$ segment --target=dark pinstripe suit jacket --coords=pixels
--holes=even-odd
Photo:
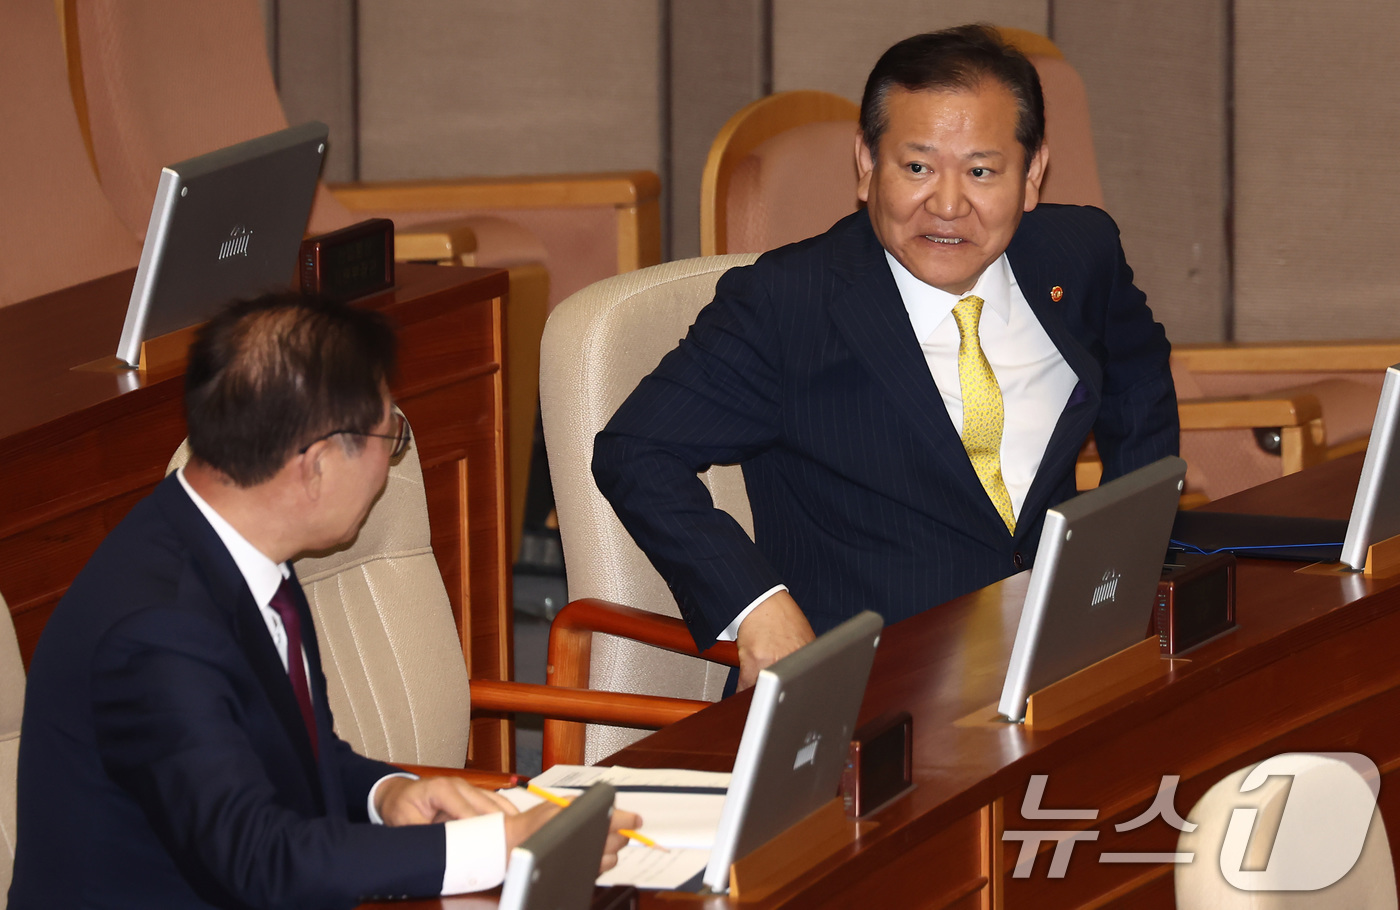
[[[979,482],[929,372],[881,247],[863,211],[842,220],[824,235],[767,253],[752,266],[727,272],[687,336],[636,389],[596,439],[592,470],[600,488],[673,591],[698,644],[707,646],[744,606],[773,585],[785,582],[819,634],[862,609],[874,609],[892,623],[1030,566],[1047,508],[1074,495],[1074,460],[1089,431],[1094,431],[1108,480],[1178,451],[1178,420],[1165,336],[1132,280],[1112,220],[1099,209],[1043,204],[1025,215],[1007,253],[1021,291],[1079,380],[1049,442],[1014,535],[1009,534]],[[754,516],[756,543],[712,503],[696,474],[713,463],[742,463]],[[1062,300],[1051,301],[1051,288],[1062,287]]]

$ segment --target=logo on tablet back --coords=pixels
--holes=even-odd
[[[230,232],[229,236],[221,245],[218,257],[220,261],[236,256],[248,257],[248,248],[253,231],[247,229],[244,225],[238,224]]]
[[[1090,606],[1095,607],[1114,600],[1117,586],[1121,578],[1121,574],[1109,568],[1103,575],[1102,581],[1094,590]]]
[[[820,737],[818,733],[812,732],[807,735],[807,742],[797,751],[793,767],[794,771],[804,765],[813,763]]]

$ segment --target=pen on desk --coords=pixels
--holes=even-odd
[[[528,783],[526,787],[527,791],[558,806],[567,807],[571,802],[532,783]],[[667,848],[660,845],[650,838],[632,829],[619,829],[619,833],[642,844],[647,847],[665,852],[670,852]]]

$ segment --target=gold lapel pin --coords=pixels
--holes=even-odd
[[[1050,295],[1053,302],[1059,302],[1062,298],[1064,293],[1063,288],[1057,285],[1051,288]]]

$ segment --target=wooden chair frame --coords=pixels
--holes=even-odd
[[[792,128],[813,122],[849,120],[854,125],[858,120],[859,106],[845,98],[825,92],[802,90],[775,93],[750,103],[732,116],[720,130],[710,148],[702,176],[701,199],[701,256],[729,253],[727,233],[727,201],[734,168],[764,142]]]
[[[733,667],[739,664],[737,644],[724,641],[700,652],[682,620],[596,599],[583,599],[567,604],[554,619],[549,636],[547,684],[543,685],[504,681],[470,680],[472,713],[531,713],[545,716],[543,766],[583,763],[585,727],[587,723],[654,729],[669,725],[710,705],[708,701],[588,690],[592,635],[599,633],[629,638],[655,647]],[[425,774],[454,774],[480,786],[509,786],[513,775],[472,769],[443,769],[399,764],[409,770]]]

